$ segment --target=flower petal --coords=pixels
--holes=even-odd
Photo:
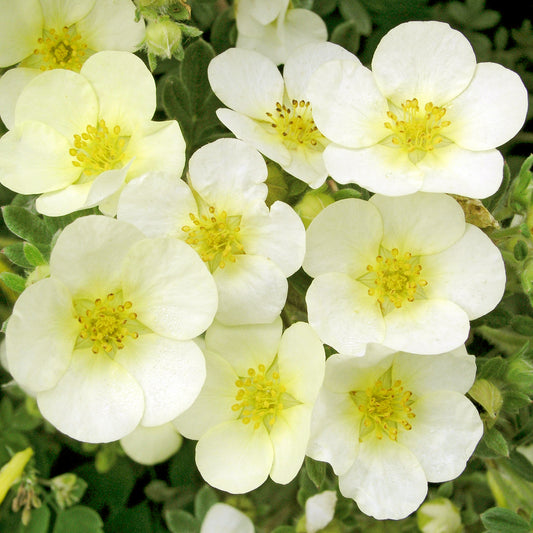
[[[516,135],[523,125],[526,118],[528,103],[528,92],[518,74],[496,63],[480,63],[477,67],[473,78],[467,89],[451,102],[447,108],[446,118],[452,123],[445,130],[447,136],[462,147],[472,150],[485,150],[495,148],[503,144]]]
[[[8,323],[6,338],[7,357],[9,369],[15,379],[22,385],[36,392],[52,388],[58,382],[70,363],[75,342],[80,328],[75,316],[71,295],[65,286],[55,279],[49,278],[29,286],[18,298]]]
[[[94,354],[90,349],[74,351],[70,366],[54,388],[37,394],[37,403],[44,417],[62,432],[75,439],[83,442],[98,443],[110,442],[121,438],[132,432],[138,425],[143,414],[144,400],[142,389],[128,372],[105,354],[100,353]]]
[[[408,447],[417,458],[423,469],[429,482],[441,482],[453,479],[460,475],[464,469],[469,458],[472,454],[483,433],[483,425],[477,410],[471,402],[461,394],[451,391],[429,392],[416,400],[411,407],[415,414],[410,431],[402,431],[398,437],[398,442]]]
[[[385,96],[397,105],[415,97],[424,104],[430,102],[438,106],[446,103],[463,91],[472,79],[476,66],[476,58],[471,45],[464,35],[444,23],[433,21],[411,21],[397,26],[388,32],[381,40],[374,54],[372,62],[372,70],[378,85]]]
[[[94,7],[95,0],[47,0],[41,2],[43,10],[44,22],[44,26],[48,29],[54,28],[58,30],[65,26],[70,26],[84,17]]]
[[[196,464],[203,478],[213,487],[231,493],[244,493],[253,490],[261,485],[268,477],[273,461],[273,447],[267,431],[263,425],[256,429],[252,424],[246,425],[240,420],[234,420],[216,426],[199,439],[196,449]]]
[[[0,77],[0,116],[3,122],[8,129],[14,129],[15,125],[15,110],[17,101],[21,93],[28,83],[41,73],[38,69],[18,67],[7,71]]]
[[[218,533],[222,525],[224,529],[224,533],[254,533],[254,527],[252,521],[243,513],[229,505],[221,503],[215,503],[209,510],[205,516],[200,533]]]
[[[209,81],[213,91],[220,100],[228,107],[238,112],[253,118],[261,120],[265,119],[265,112],[274,110],[276,102],[283,102],[284,84],[283,79],[276,66],[271,60],[255,51],[238,48],[231,48],[216,56],[209,64],[208,71]]]
[[[214,281],[204,264],[194,250],[183,242],[172,238],[160,238],[141,241],[132,246],[123,264],[121,277],[124,298],[133,303],[140,322],[159,334],[179,340],[191,339],[203,333],[211,323],[217,308],[217,295]]]
[[[42,194],[36,200],[36,210],[40,213],[49,216],[61,216],[83,209],[87,206],[87,200],[93,182],[87,182],[82,184],[76,184],[70,185],[60,190]]]
[[[204,383],[206,374],[204,356],[199,347],[192,341],[179,341],[152,334],[145,334],[136,339],[129,339],[123,350],[118,351],[115,357],[115,361],[123,366],[136,380],[143,390],[145,407],[141,423],[145,426],[157,426],[169,422],[184,411],[189,408],[197,397]]]
[[[470,320],[476,319],[491,311],[500,301],[504,293],[506,280],[505,269],[501,253],[488,236],[482,230],[468,223],[465,232],[462,238],[449,248],[437,254],[425,257],[423,263],[423,274],[431,281],[427,286],[427,295],[431,298],[445,298],[451,300],[467,312]]]

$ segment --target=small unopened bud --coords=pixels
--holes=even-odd
[[[315,217],[329,204],[333,203],[333,198],[324,192],[312,191],[308,191],[303,197],[295,206],[294,209],[303,221],[305,228],[307,228]]]
[[[422,505],[417,512],[417,524],[420,530],[424,533],[459,533],[464,531],[459,510],[449,499],[443,498],[437,498]]]
[[[151,22],[147,24],[145,36],[145,44],[147,52],[156,56],[164,58],[171,58],[176,51],[181,48],[182,33],[178,24],[170,20],[165,21]]]

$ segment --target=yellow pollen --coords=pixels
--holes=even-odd
[[[382,255],[376,256],[376,264],[366,266],[367,273],[359,280],[369,286],[368,294],[375,297],[382,307],[388,299],[396,308],[400,308],[405,301],[413,302],[418,293],[422,293],[424,287],[428,284],[426,280],[420,278],[422,267],[409,251],[401,255],[398,249],[394,248],[389,252],[384,250]]]
[[[253,423],[254,430],[258,428],[264,423],[265,427],[270,430],[276,421],[276,417],[284,408],[281,397],[285,392],[285,387],[281,384],[279,373],[271,368],[267,371],[265,365],[260,364],[257,369],[249,368],[246,377],[241,377],[236,380],[235,384],[238,389],[235,398],[238,402],[232,405],[232,410],[239,413],[238,418],[245,424]]]
[[[273,113],[267,112],[267,120],[270,124],[274,133],[278,134],[287,148],[291,149],[295,149],[302,145],[308,148],[322,149],[325,139],[314,123],[310,103],[303,100],[299,101],[293,99],[291,108],[277,102],[275,111]]]
[[[431,151],[443,141],[442,130],[450,125],[450,121],[442,120],[447,110],[443,107],[435,106],[430,102],[425,105],[423,113],[420,109],[418,99],[414,98],[401,104],[402,112],[402,117],[400,118],[391,111],[387,111],[387,116],[393,122],[384,122],[385,127],[392,132],[392,143],[404,149],[409,153],[413,152],[416,150],[427,152]]]
[[[67,69],[79,72],[86,57],[87,44],[82,41],[81,37],[76,31],[75,26],[68,27],[64,26],[60,31],[53,29],[43,31],[43,36],[38,39],[38,45],[33,54],[41,61],[40,69],[44,71],[58,68]]]
[[[410,422],[416,416],[411,407],[414,401],[411,391],[406,391],[403,386],[401,380],[397,380],[389,386],[384,385],[383,380],[379,379],[375,384],[364,391],[351,391],[350,394],[359,411],[363,414],[360,431],[360,441],[373,432],[376,438],[381,440],[385,434],[393,441],[397,440],[399,429],[411,430],[412,426]]]
[[[78,313],[77,319],[81,326],[78,341],[78,346],[86,341],[92,342],[92,350],[95,354],[102,350],[109,354],[124,347],[125,338],[129,336],[135,340],[140,335],[132,329],[132,321],[136,321],[137,315],[132,309],[131,301],[121,302],[121,297],[111,293],[104,299],[97,298],[93,303],[78,302],[76,306]]]
[[[111,129],[106,125],[105,120],[101,119],[96,126],[88,125],[85,132],[74,135],[73,147],[68,151],[73,158],[72,164],[77,167],[81,168],[86,176],[92,176],[97,175],[105,171],[120,168],[124,165],[125,151],[129,139],[121,134],[120,126],[116,125]]]
[[[240,241],[240,229],[241,215],[230,216],[223,210],[218,212],[214,206],[210,206],[207,213],[198,216],[193,213],[188,214],[192,225],[185,225],[180,229],[187,234],[186,242],[196,250],[204,262],[208,263],[210,269],[213,273],[217,268],[224,268],[228,262],[236,262],[235,255],[245,254],[243,246]]]

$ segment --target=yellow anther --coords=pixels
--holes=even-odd
[[[42,31],[44,36],[37,39],[38,46],[34,49],[33,53],[40,61],[40,69],[44,71],[59,68],[71,70],[79,72],[85,59],[87,46],[78,33],[75,26],[67,27],[65,26],[59,31],[52,29]]]

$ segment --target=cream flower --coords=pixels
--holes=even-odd
[[[396,198],[376,195],[368,201],[348,199],[333,203],[320,212],[310,225],[307,234],[307,250],[303,265],[306,272],[314,278],[306,295],[309,321],[324,342],[344,354],[362,355],[366,343],[381,343],[393,349],[419,353],[441,353],[463,344],[469,332],[469,321],[488,313],[497,305],[505,289],[505,270],[500,251],[481,230],[465,222],[463,211],[454,199],[445,194],[419,193]]]
[[[206,514],[201,528],[200,533],[219,533],[222,531],[225,533],[254,533],[255,530],[252,521],[242,512],[229,505],[221,503],[215,503]]]
[[[332,43],[318,43],[301,47],[292,53],[285,64],[282,76],[272,61],[256,52],[240,49],[230,49],[211,60],[208,70],[209,80],[213,90],[220,100],[231,109],[217,109],[217,116],[237,137],[251,144],[266,156],[280,164],[287,172],[315,188],[323,184],[328,174],[323,161],[323,152],[329,141],[317,130],[313,118],[313,113],[308,101],[307,89],[309,77],[323,63],[336,59],[346,59],[360,65],[359,61],[352,54]]]
[[[402,519],[418,508],[427,494],[427,482],[441,482],[453,479],[461,474],[483,433],[483,424],[475,407],[464,395],[473,383],[476,371],[475,358],[467,354],[464,346],[452,352],[438,355],[416,355],[400,352],[388,355],[378,347],[374,347],[374,354],[359,358],[336,354],[327,359],[324,383],[313,412],[311,436],[307,452],[312,458],[330,463],[339,478],[339,488],[342,494],[355,500],[361,511],[378,519]]]
[[[354,182],[371,191],[392,196],[409,194],[419,190],[431,192],[447,192],[475,198],[484,198],[496,192],[503,178],[503,158],[495,148],[509,140],[519,131],[526,117],[527,105],[527,90],[517,74],[496,63],[476,63],[472,47],[464,36],[443,23],[414,21],[402,24],[391,30],[379,43],[372,60],[372,71],[353,62],[332,61],[318,69],[311,81],[308,94],[312,105],[315,122],[322,133],[332,141],[323,153],[326,167],[331,176],[340,183]]]
[[[116,202],[124,183],[149,170],[158,170],[181,174],[185,159],[185,144],[176,121],[155,122],[150,120],[155,111],[156,103],[155,83],[153,77],[140,58],[128,52],[105,51],[91,56],[84,64],[80,73],[59,69],[44,72],[31,81],[22,92],[15,107],[13,124],[6,123],[10,129],[0,140],[0,182],[7,187],[22,194],[42,193],[36,202],[37,210],[43,214],[55,216],[98,205],[105,214],[113,215],[116,211]]]
[[[219,296],[217,320],[229,325],[272,322],[280,313],[287,296],[287,278],[302,265],[305,247],[305,232],[303,224],[293,209],[283,202],[276,202],[268,209],[265,203],[267,189],[264,181],[267,175],[266,165],[260,154],[250,146],[236,139],[221,139],[203,147],[194,153],[189,162],[190,186],[176,177],[157,174],[148,174],[128,184],[119,202],[118,218],[134,224],[148,236],[171,236],[185,241],[197,251],[212,273],[217,285]]]
[[[272,60],[276,64],[283,64],[295,48],[310,43],[325,42],[327,38],[327,28],[321,17],[311,11],[304,9],[293,8],[289,0],[270,0],[266,2],[262,0],[238,0],[235,4],[235,13],[237,29],[237,47],[256,51]]]
[[[172,423],[169,422],[158,426],[149,427],[140,425],[127,435],[119,440],[122,448],[129,457],[138,463],[146,465],[152,465],[163,462],[167,460],[178,451],[182,444],[183,439],[177,431]]]
[[[134,226],[103,216],[89,216],[78,219],[64,229],[53,249],[50,261],[51,276],[28,287],[17,300],[7,327],[6,340],[9,371],[20,385],[34,394],[43,416],[61,431],[78,440],[89,442],[107,442],[119,439],[131,433],[139,424],[150,427],[166,424],[191,405],[202,387],[205,377],[205,362],[201,350],[192,339],[203,332],[212,321],[217,305],[216,287],[207,269],[189,247],[174,239],[147,239]]]
[[[306,533],[315,533],[324,528],[333,520],[334,516],[337,499],[337,493],[334,491],[326,490],[307,499],[305,503],[305,525]]]
[[[19,63],[19,68],[9,70],[0,79],[0,114],[4,117],[6,109],[14,107],[18,95],[26,84],[42,71],[58,68],[73,70],[79,72],[84,61],[97,51],[110,50],[120,50],[132,52],[138,49],[144,38],[144,21],[135,22],[135,7],[130,0],[16,0],[0,0],[0,7],[2,14],[0,21],[0,67],[7,67]]]
[[[176,427],[186,438],[199,439],[196,449],[196,464],[204,479],[212,486],[231,493],[245,493],[258,487],[270,476],[277,483],[286,484],[296,476],[302,464],[308,440],[311,411],[323,379],[325,356],[323,347],[316,334],[307,323],[295,323],[281,335],[282,325],[280,318],[270,324],[227,327],[215,322],[207,331],[205,336],[207,373],[206,382],[197,400],[192,407],[175,420]]]

